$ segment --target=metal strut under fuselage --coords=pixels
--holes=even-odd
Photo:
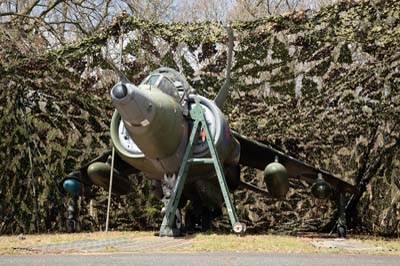
[[[167,204],[162,224],[160,230],[160,236],[174,236],[180,233],[172,226],[176,218],[176,213],[189,170],[192,165],[212,165],[216,173],[220,187],[229,216],[233,231],[236,233],[244,233],[246,228],[244,224],[240,223],[237,216],[236,211],[229,194],[229,191],[222,166],[205,118],[202,107],[201,107],[198,99],[196,96],[195,101],[195,107],[190,112],[191,118],[194,120],[193,127],[178,174],[174,188]],[[193,158],[193,149],[196,139],[201,136],[207,144],[211,157],[209,158]],[[201,132],[205,133],[202,137]],[[199,134],[198,128],[201,129]]]

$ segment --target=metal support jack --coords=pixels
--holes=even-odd
[[[213,164],[216,172],[227,210],[233,231],[238,234],[241,234],[245,232],[246,228],[245,224],[239,222],[236,211],[229,194],[229,191],[220,161],[217,154],[212,137],[205,119],[203,111],[200,105],[198,97],[195,97],[195,107],[190,111],[190,115],[194,122],[191,134],[185,152],[181,166],[178,173],[177,181],[170,199],[168,203],[160,230],[160,236],[175,236],[180,233],[173,229],[173,225],[175,218],[177,209],[181,196],[189,169],[191,164]],[[207,144],[210,152],[211,158],[192,158],[192,150],[194,142],[198,139],[199,135],[198,131],[199,125],[205,131]]]

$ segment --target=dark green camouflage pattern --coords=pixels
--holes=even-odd
[[[400,194],[393,180],[400,176],[399,145],[400,95],[399,91],[400,73],[400,2],[393,0],[375,0],[371,1],[346,1],[323,9],[318,12],[306,11],[251,21],[233,23],[235,42],[232,78],[232,92],[224,111],[228,115],[231,127],[242,134],[269,144],[355,184],[359,184],[361,193],[352,197],[347,210],[351,223],[358,231],[386,235],[398,235],[400,231]],[[117,46],[121,28],[129,40],[123,59],[126,73],[132,81],[138,82],[151,70],[161,65],[177,68],[187,76],[189,83],[201,93],[213,99],[223,83],[226,58],[226,33],[221,24],[210,22],[184,23],[162,23],[121,16],[99,33],[75,43],[50,51],[44,49],[44,40],[16,23],[0,30],[0,127],[2,134],[0,141],[0,233],[34,232],[35,228],[35,197],[38,205],[40,231],[60,231],[64,228],[65,202],[57,184],[67,172],[101,153],[110,147],[108,128],[112,112],[109,91],[116,78],[102,58],[106,45]],[[236,191],[235,198],[239,215],[252,231],[276,230],[292,233],[307,230],[331,229],[335,211],[335,203],[311,198],[310,185],[294,180],[285,201],[266,199],[247,191]],[[111,227],[117,229],[145,229],[158,228],[160,223],[159,204],[149,193],[150,186],[142,176],[131,177],[135,185],[135,194],[113,199],[113,210],[111,214]],[[81,228],[89,230],[99,230],[104,225],[106,191],[94,189],[92,205],[86,197],[80,202]],[[243,168],[242,179],[264,187],[262,172]],[[215,225],[225,227],[228,221],[224,218]],[[29,146],[32,154],[32,168],[29,162]]]

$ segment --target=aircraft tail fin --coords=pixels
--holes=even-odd
[[[226,69],[226,78],[224,83],[214,100],[214,101],[219,108],[222,109],[225,102],[227,98],[231,80],[230,81],[231,72],[232,58],[234,39],[232,27],[229,25],[227,26],[228,42],[227,60]]]

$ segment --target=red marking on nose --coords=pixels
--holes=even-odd
[[[202,128],[200,133],[200,137],[203,142],[205,141],[206,137],[206,133],[204,129],[205,128]]]
[[[225,136],[227,140],[229,139],[230,135],[229,129],[226,125],[225,130]]]

